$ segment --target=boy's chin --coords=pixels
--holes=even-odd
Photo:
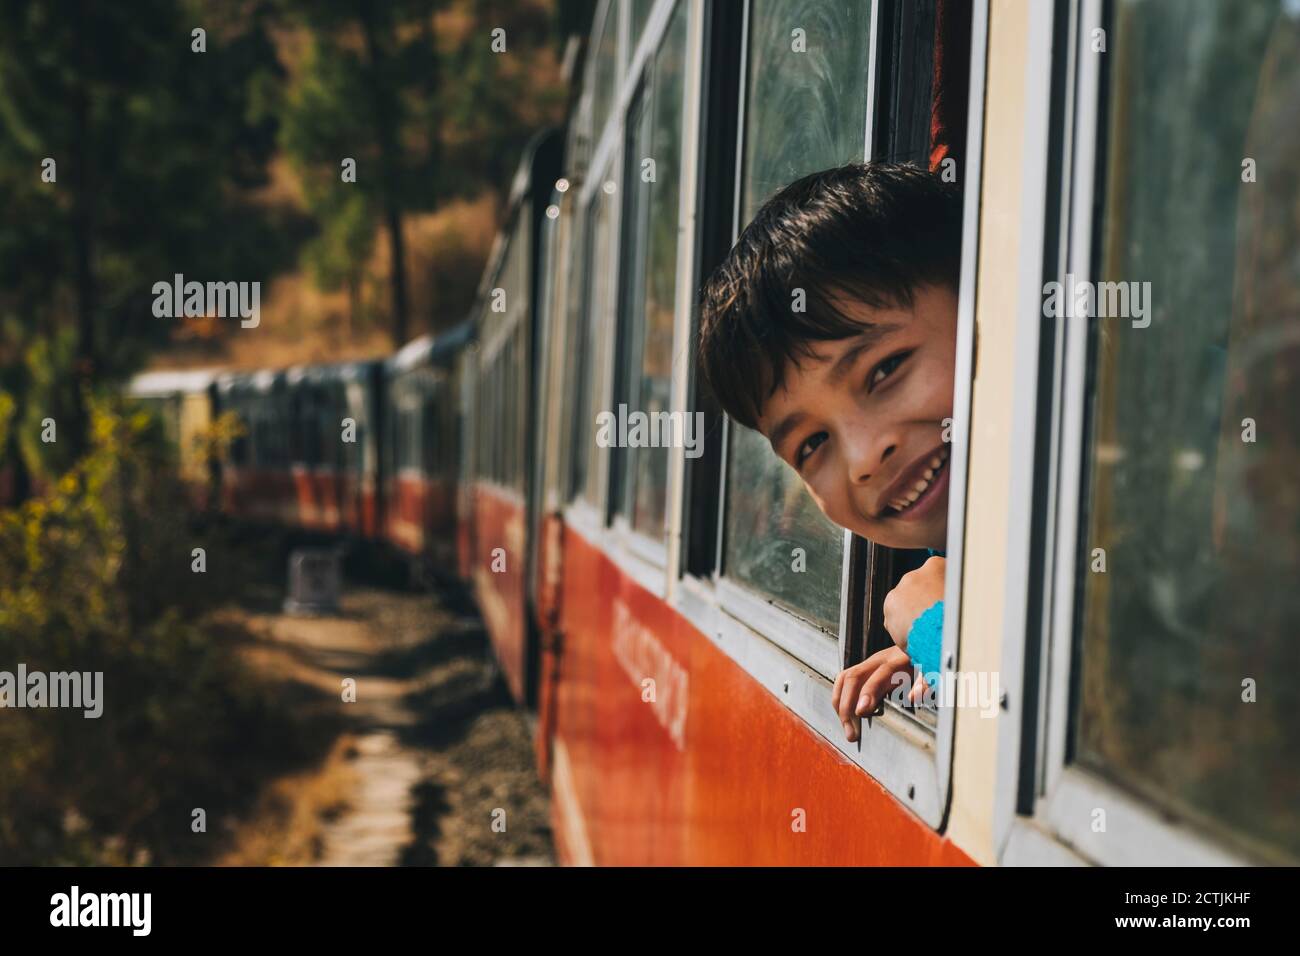
[[[873,522],[869,528],[857,528],[853,529],[856,534],[876,544],[887,548],[904,550],[927,549],[941,552],[946,551],[946,521],[941,521],[936,527],[909,526],[904,522],[885,519],[880,522]]]

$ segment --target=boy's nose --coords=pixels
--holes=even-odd
[[[855,453],[850,462],[851,472],[855,484],[864,484],[868,482],[875,470],[895,452],[897,445],[890,443],[880,447],[882,443],[865,440],[855,448]]]

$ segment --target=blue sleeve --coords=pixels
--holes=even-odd
[[[933,684],[932,676],[940,671],[940,659],[944,610],[943,601],[938,601],[916,618],[909,631],[907,643],[907,651],[914,667],[926,678],[927,683]]]

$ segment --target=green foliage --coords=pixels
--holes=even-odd
[[[210,0],[135,0],[131,3],[79,3],[71,7],[59,0],[0,0],[0,193],[5,197],[6,215],[0,218],[0,384],[18,401],[22,435],[33,415],[58,419],[61,447],[48,449],[55,470],[65,470],[86,445],[85,390],[111,385],[114,379],[139,366],[146,352],[168,341],[176,324],[152,315],[152,284],[180,272],[195,279],[259,281],[295,262],[304,231],[277,208],[251,200],[250,191],[267,184],[266,166],[275,148],[281,72],[262,2],[232,4]],[[36,340],[49,340],[51,367],[40,372],[61,396],[30,395],[23,365]],[[207,53],[191,51],[191,29],[198,23],[207,29]],[[41,178],[45,159],[55,161],[56,181]]]
[[[555,20],[541,4],[518,3],[485,9],[476,4],[467,5],[474,18],[469,41],[443,51],[444,72],[456,81],[441,88],[436,114],[449,132],[439,173],[439,188],[444,195],[472,195],[486,188],[507,189],[527,142],[540,130],[560,120],[567,91],[544,67],[554,51]],[[493,28],[505,29],[508,40],[508,53],[493,53],[488,39]],[[580,29],[590,29],[589,19]]]
[[[232,576],[191,571],[191,548],[206,546],[210,569],[231,560],[219,541],[190,527],[183,488],[173,475],[156,423],[146,413],[92,401],[90,450],[41,496],[0,514],[0,670],[14,671],[20,662],[30,670],[103,672],[103,714],[87,720],[81,710],[47,709],[0,711],[0,864],[197,862],[213,851],[213,840],[189,831],[190,810],[204,806],[211,824],[236,811],[252,795],[240,789],[252,741],[266,736],[265,725],[288,726],[262,687],[243,670],[230,645],[200,623],[202,612],[232,586]]]
[[[286,97],[280,144],[303,182],[307,203],[321,230],[304,254],[319,286],[329,291],[345,285],[354,293],[364,278],[376,231],[387,229],[390,248],[400,248],[400,221],[409,214],[434,210],[449,199],[475,195],[486,189],[506,190],[528,138],[561,113],[563,94],[554,69],[554,24],[548,3],[523,3],[492,7],[460,0],[416,0],[387,4],[356,4],[346,0],[285,0],[284,12],[309,30],[309,43]],[[393,261],[393,310],[401,309],[405,300],[404,262]],[[493,53],[490,34],[498,27],[507,31],[508,53]],[[356,182],[342,182],[340,162],[347,157],[357,161]],[[403,317],[394,315],[394,335],[403,336]],[[452,39],[439,35],[440,24],[457,32]]]
[[[72,377],[74,340],[70,329],[53,330],[48,336],[33,337],[22,358],[21,369],[15,370],[14,377],[22,386],[23,403],[15,408],[13,436],[16,448],[30,474],[39,480],[50,480],[73,465],[73,443],[67,440],[66,430],[75,417],[72,406],[74,396],[66,386]],[[57,437],[60,424],[64,428],[63,440],[46,443],[41,440],[42,422],[47,418],[54,419]]]

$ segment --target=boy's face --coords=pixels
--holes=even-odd
[[[865,538],[890,547],[945,549],[949,474],[949,445],[942,440],[943,420],[952,415],[957,301],[953,289],[932,285],[916,290],[911,307],[875,309],[853,300],[838,300],[845,314],[863,321],[864,333],[854,338],[813,344],[814,357],[786,367],[783,383],[765,404],[759,426],[779,456],[797,470],[818,505],[829,519]]]

